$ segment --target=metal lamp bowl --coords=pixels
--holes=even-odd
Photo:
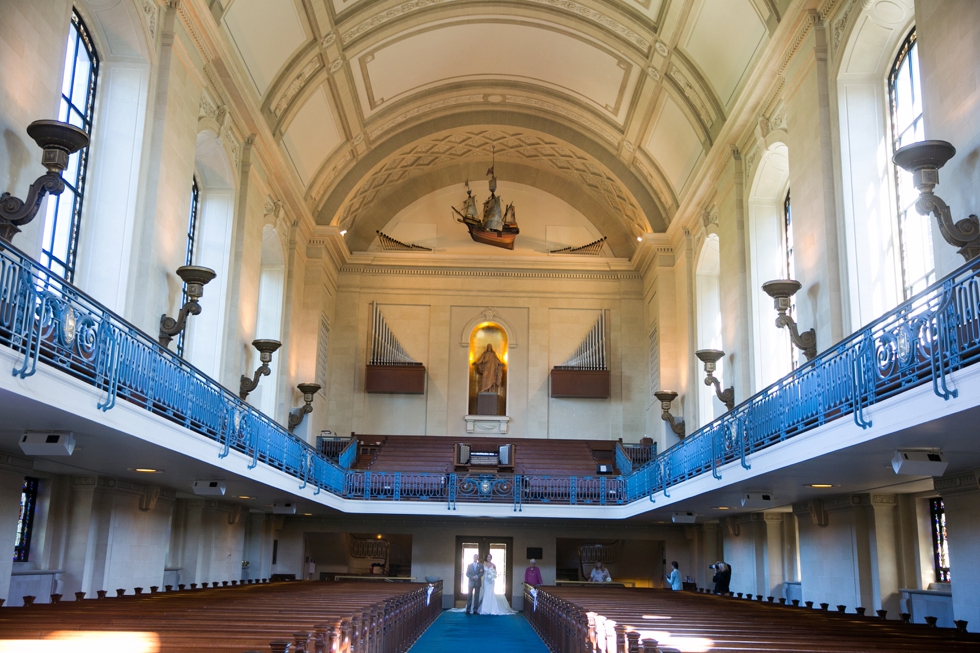
[[[182,280],[185,284],[197,284],[202,286],[214,279],[216,275],[215,271],[209,268],[198,266],[183,266],[176,269],[176,273]]]
[[[953,145],[945,141],[937,140],[926,140],[907,145],[897,150],[891,159],[895,164],[907,171],[914,172],[923,168],[940,168],[955,155],[956,151]]]
[[[31,123],[26,130],[29,136],[43,149],[58,149],[71,154],[87,146],[90,141],[88,134],[81,129],[67,123],[53,120],[39,120]]]
[[[314,383],[301,383],[297,385],[297,389],[304,395],[312,395],[316,393],[321,389],[321,385]]]
[[[259,354],[267,354],[269,356],[281,347],[281,342],[276,340],[268,339],[256,339],[252,341],[253,347],[261,353]]]
[[[771,298],[775,299],[791,297],[799,291],[801,287],[801,283],[795,280],[789,279],[784,280],[774,280],[763,283],[762,288]]]
[[[667,391],[659,391],[654,393],[655,397],[660,401],[667,404],[671,403],[679,395],[675,392]]]
[[[720,350],[710,349],[702,349],[695,352],[696,357],[704,363],[715,363],[724,356],[724,352]]]

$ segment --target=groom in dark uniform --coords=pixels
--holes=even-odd
[[[474,554],[472,564],[468,565],[466,571],[466,576],[468,580],[468,598],[466,606],[466,614],[479,614],[481,586],[484,573],[484,568],[479,559],[479,554]]]

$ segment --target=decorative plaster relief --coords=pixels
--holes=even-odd
[[[415,116],[449,106],[454,106],[460,104],[482,102],[486,97],[481,94],[479,95],[467,95],[448,98],[427,103],[413,108],[408,111],[390,119],[380,126],[369,133],[372,140],[376,139],[380,135]]]
[[[837,20],[835,20],[833,28],[834,32],[833,41],[835,53],[838,49],[842,38],[847,26],[848,20],[852,12],[854,5],[853,3],[842,12]]]
[[[151,37],[155,38],[159,10],[154,0],[142,0],[142,9],[147,22]]]
[[[651,66],[647,68],[647,73],[649,77],[656,81],[660,81],[662,78],[661,73],[655,67]]]
[[[348,150],[345,150],[335,164],[328,169],[321,177],[319,182],[311,196],[312,202],[317,203],[326,189],[340,171],[353,157],[352,153]]]
[[[661,41],[657,41],[655,48],[656,50],[661,56],[666,57],[669,55],[669,48]]]
[[[527,0],[532,3],[549,6],[569,12],[603,27],[647,53],[650,47],[649,41],[628,27],[596,10],[571,0]],[[342,35],[341,41],[345,45],[368,32],[397,18],[437,5],[449,4],[461,0],[413,0],[391,8],[364,21]]]
[[[523,96],[507,95],[505,97],[506,101],[547,110],[556,113],[586,126],[608,140],[614,143],[618,141],[618,137],[612,132],[605,129],[597,123],[589,119],[578,111],[572,111],[554,103],[534,98]]]
[[[318,55],[310,60],[293,80],[286,88],[275,106],[273,112],[277,118],[282,116],[285,110],[309,79],[322,67],[323,63],[322,58]]]
[[[659,336],[659,328],[657,320],[654,318],[649,334],[648,370],[649,374],[649,388],[648,407],[653,405],[659,401],[654,394],[660,390],[660,359]]]
[[[334,32],[330,32],[325,36],[324,36],[320,43],[321,47],[326,48],[333,44],[336,40],[336,35]]]
[[[702,98],[693,86],[678,67],[673,66],[670,72],[671,77],[677,82],[685,96],[690,102],[697,113],[703,122],[705,126],[710,126],[713,121],[711,114]]]
[[[344,64],[344,59],[342,56],[336,60],[330,65],[329,70],[330,75],[337,73]]]

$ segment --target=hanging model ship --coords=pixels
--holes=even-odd
[[[466,225],[473,241],[497,247],[513,250],[515,238],[519,233],[519,228],[516,222],[516,215],[513,203],[507,205],[505,210],[501,209],[501,198],[495,195],[496,187],[496,179],[494,171],[494,163],[486,173],[491,177],[489,184],[490,195],[483,205],[482,217],[478,212],[477,204],[467,181],[465,185],[467,196],[464,201],[462,211],[452,207],[456,221]]]

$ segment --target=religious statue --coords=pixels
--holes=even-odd
[[[479,359],[473,363],[480,376],[479,381],[479,393],[497,393],[502,380],[503,364],[497,356],[491,344],[487,344],[486,349]]]

